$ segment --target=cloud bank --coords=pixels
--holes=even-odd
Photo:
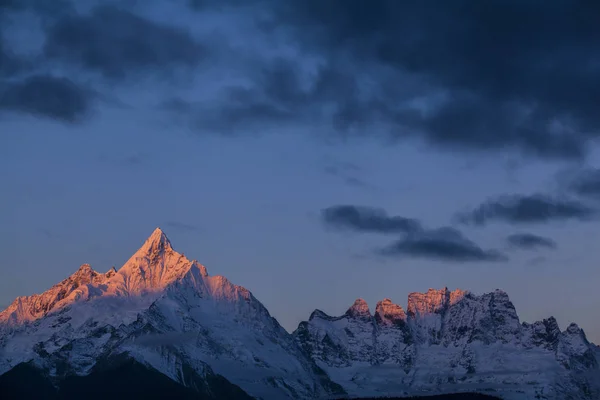
[[[224,1],[77,2],[61,1],[53,8],[40,1],[2,2],[4,20],[0,50],[3,108],[71,122],[83,115],[80,109],[47,110],[38,105],[55,89],[58,96],[86,96],[75,86],[86,77],[99,89],[120,93],[114,82],[131,82],[145,77],[138,88],[141,92],[183,68],[191,74],[189,84],[198,90],[163,93],[161,104],[179,103],[178,112],[167,116],[182,119],[200,133],[243,134],[294,129],[328,138],[362,136],[389,143],[408,139],[422,141],[438,149],[489,152],[511,151],[552,159],[579,159],[585,156],[591,141],[598,138],[600,117],[596,110],[600,94],[600,82],[595,53],[600,34],[595,16],[600,9],[595,3],[561,0],[540,7],[537,1],[440,2],[429,0],[418,2],[339,0],[297,0],[289,1],[261,0],[250,3],[232,0]],[[10,30],[23,12],[40,16],[43,44],[37,55],[13,56],[19,45]],[[40,93],[31,101],[32,85],[40,85]],[[72,82],[67,86],[56,83],[67,74]],[[31,71],[48,79],[32,80]],[[212,29],[198,28],[218,20]],[[106,81],[88,78],[94,73]],[[80,108],[89,108],[90,96]],[[56,79],[52,87],[47,80]]]
[[[324,209],[321,214],[323,222],[328,226],[338,229],[357,232],[376,233],[399,236],[400,238],[392,243],[377,250],[377,254],[389,257],[402,257],[423,258],[454,262],[480,262],[507,261],[509,257],[497,250],[484,249],[466,237],[457,229],[450,227],[431,229],[424,228],[419,220],[398,216],[389,216],[384,210],[363,206],[339,205]]]

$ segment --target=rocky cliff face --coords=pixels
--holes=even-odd
[[[491,391],[507,399],[545,398],[550,399],[600,399],[598,356],[596,347],[588,342],[582,330],[573,324],[562,333],[555,319],[551,318],[531,324],[520,323],[515,308],[506,293],[499,290],[479,296],[460,290],[450,291],[445,288],[440,290],[430,289],[425,293],[411,293],[408,298],[407,312],[387,299],[378,302],[374,318],[367,313],[368,307],[362,300],[357,300],[348,312],[340,317],[331,317],[321,312],[314,312],[309,320],[300,324],[294,335],[300,346],[337,382],[351,394],[357,396],[410,395],[426,392]],[[360,318],[356,312],[349,312],[357,308],[361,309]]]

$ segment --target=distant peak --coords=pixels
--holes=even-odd
[[[359,298],[355,300],[352,307],[358,307],[362,308],[367,307],[368,309],[368,305],[367,303],[364,299],[360,298]]]
[[[78,270],[81,271],[89,271],[93,270],[90,264],[86,263],[80,266]]]
[[[360,298],[356,299],[352,306],[347,310],[346,315],[353,317],[369,317],[371,316],[369,308],[367,303],[364,299]]]
[[[458,289],[451,291],[446,287],[438,290],[431,288],[425,293],[414,292],[409,294],[408,299],[408,311],[409,315],[421,315],[440,312],[449,306],[453,305],[466,296],[468,292],[464,290]]]
[[[332,318],[324,312],[318,309],[315,309],[311,314],[309,318],[309,321],[313,320],[314,318],[318,318],[328,320]]]
[[[385,298],[377,303],[375,313],[375,318],[377,322],[381,325],[400,325],[406,321],[406,314],[402,307],[398,305],[393,303],[390,298]]]
[[[171,250],[172,248],[171,243],[167,236],[161,229],[162,228],[157,227],[148,238],[140,249],[140,250],[145,252],[152,253],[156,251],[167,250]]]
[[[67,280],[79,282],[80,284],[92,282],[93,279],[98,276],[97,272],[93,270],[90,264],[82,264],[76,272],[70,276]]]
[[[168,241],[168,239],[166,235],[160,227],[157,227],[152,233],[148,239],[149,240],[164,240]]]
[[[92,269],[91,265],[86,263],[87,264],[82,264],[79,268],[75,273],[74,275],[77,276],[88,275],[92,275],[96,273],[97,272]]]

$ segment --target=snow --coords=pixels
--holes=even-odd
[[[175,251],[165,234],[158,228],[120,269],[99,273],[85,263],[72,275],[41,294],[18,298],[0,314],[0,375],[21,362],[32,361],[53,375],[87,374],[99,359],[124,353],[184,384],[184,367],[191,367],[201,378],[213,373],[220,374],[256,398],[332,398],[333,382],[341,385],[352,396],[373,396],[482,391],[513,400],[534,398],[588,400],[600,399],[599,348],[588,342],[583,331],[574,323],[561,332],[555,319],[551,318],[531,324],[521,323],[506,293],[499,290],[479,296],[462,290],[450,291],[446,288],[409,294],[407,311],[387,299],[378,302],[372,315],[366,302],[359,298],[341,317],[332,317],[316,309],[290,336],[250,292],[221,276],[210,276],[203,265]],[[318,373],[317,365],[327,373],[328,377]]]
[[[600,399],[600,373],[596,346],[589,344],[583,332],[574,323],[561,333],[554,318],[530,324],[520,324],[517,314],[506,293],[500,290],[479,296],[460,290],[451,292],[446,288],[439,290],[431,289],[426,293],[410,293],[408,301],[408,316],[404,315],[401,307],[386,299],[378,303],[375,318],[356,318],[348,313],[336,318],[315,310],[308,321],[301,323],[294,334],[299,344],[310,354],[335,382],[340,383],[350,395],[358,397],[377,396],[394,396],[475,391],[489,392],[506,399],[528,399],[538,397],[552,399]],[[391,324],[384,309],[392,310],[397,323]]]
[[[55,366],[66,360],[72,373],[85,376],[100,357],[126,352],[139,361],[151,366],[178,381],[182,379],[181,366],[183,362],[194,367],[202,377],[209,370],[219,373],[257,398],[312,398],[325,396],[327,392],[314,372],[314,363],[303,354],[291,335],[287,333],[248,290],[232,283],[222,276],[209,276],[204,266],[177,253],[162,230],[157,229],[135,254],[117,271],[101,274],[93,271],[87,263],[71,276],[42,294],[19,298],[0,315],[0,375],[19,363],[31,360],[55,374],[61,373]]]

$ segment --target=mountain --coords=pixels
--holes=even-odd
[[[209,398],[224,398],[214,394],[227,390],[256,398],[318,398],[344,394],[340,386],[332,382],[300,348],[294,340],[247,289],[233,284],[221,276],[210,276],[205,267],[175,251],[167,237],[157,228],[137,252],[119,269],[100,274],[85,263],[71,276],[39,295],[18,298],[0,314],[0,375],[19,367],[38,371],[64,393],[74,377],[94,377],[121,364],[123,359],[133,365],[137,374],[141,368],[160,374]]]
[[[505,399],[600,399],[600,376],[598,347],[588,342],[583,331],[573,323],[562,332],[553,317],[532,324],[520,323],[515,308],[505,292],[499,290],[479,296],[460,290],[450,291],[446,288],[439,290],[431,289],[426,293],[410,293],[407,311],[387,299],[378,302],[373,315],[365,301],[359,298],[342,316],[332,317],[316,309],[307,321],[301,322],[293,334],[299,344],[333,380],[341,384],[352,397],[375,397],[387,395],[414,395],[429,392],[448,393],[466,391],[488,392]]]
[[[600,348],[588,342],[583,331],[573,323],[562,332],[553,317],[531,324],[521,323],[507,294],[499,290],[479,296],[466,291],[445,289],[409,294],[407,310],[387,299],[378,302],[373,314],[364,300],[358,299],[342,316],[332,317],[317,309],[291,334],[285,331],[251,292],[221,276],[210,276],[204,266],[175,251],[166,235],[158,228],[120,269],[101,273],[84,263],[74,274],[41,294],[16,298],[0,315],[0,398],[79,399],[111,398],[116,399],[147,398],[198,399],[321,399],[429,395],[458,392],[453,398],[486,398],[465,393],[477,392],[505,399],[551,399],[596,400],[600,398]]]

